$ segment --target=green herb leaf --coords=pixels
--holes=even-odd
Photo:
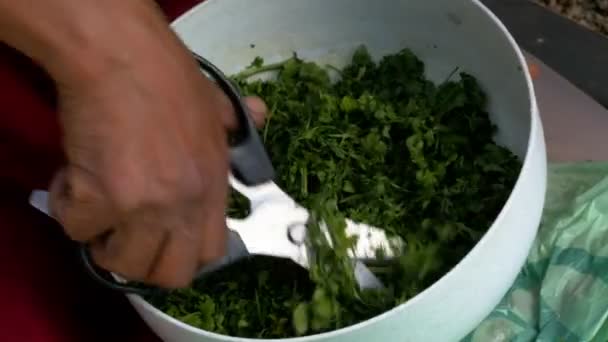
[[[247,69],[232,78],[245,95],[257,95],[265,100],[270,111],[266,124],[260,131],[278,175],[277,184],[312,213],[308,229],[308,244],[312,253],[308,272],[291,262],[258,256],[230,266],[196,282],[191,288],[174,291],[163,297],[147,299],[168,314],[196,327],[237,337],[282,338],[307,335],[347,327],[387,311],[415,296],[452,268],[478,241],[492,223],[507,199],[520,171],[521,163],[511,152],[492,141],[496,130],[487,113],[485,93],[472,75],[454,72],[439,86],[425,78],[424,63],[407,48],[375,61],[363,45],[354,52],[351,62],[342,69],[323,67],[295,56],[282,62],[265,65],[259,57]],[[389,236],[400,236],[406,243],[402,255],[380,266],[369,265],[388,287],[382,290],[359,290],[354,275],[354,265],[348,255],[357,239],[345,233],[347,218],[385,229]],[[229,216],[243,217],[248,215],[249,205],[245,198],[232,194],[228,211]],[[256,75],[273,71],[276,76],[269,80],[252,79]],[[339,79],[332,83],[327,70],[338,73]],[[329,240],[321,230],[327,226]]]
[[[297,335],[303,335],[307,333],[309,329],[309,320],[308,305],[305,303],[301,303],[293,310],[293,317],[294,327]]]

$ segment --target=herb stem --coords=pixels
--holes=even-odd
[[[233,78],[237,80],[245,80],[256,75],[263,73],[280,70],[290,59],[283,61],[275,63],[264,65],[263,66],[246,69],[234,75]]]

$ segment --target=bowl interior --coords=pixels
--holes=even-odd
[[[499,128],[497,142],[506,146],[523,159],[528,144],[531,116],[530,96],[524,69],[511,45],[492,19],[483,11],[463,10],[470,1],[439,0],[430,2],[398,0],[371,2],[367,0],[265,0],[255,7],[247,0],[213,0],[202,3],[200,11],[183,17],[174,24],[176,31],[193,50],[204,55],[227,74],[235,73],[247,67],[255,57],[260,56],[267,62],[275,62],[291,57],[295,51],[301,58],[340,66],[348,61],[354,49],[364,43],[375,58],[396,52],[405,47],[409,48],[425,62],[428,77],[438,83],[443,81],[456,69],[470,73],[478,79],[489,96],[489,109],[492,119]]]

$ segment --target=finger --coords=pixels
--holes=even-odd
[[[127,226],[129,227],[116,229],[104,239],[95,241],[90,246],[90,251],[93,259],[97,265],[107,270],[118,274],[132,281],[144,281],[149,277],[168,237],[166,230],[158,229],[154,229],[149,226],[145,227],[137,226]]]
[[[145,281],[166,288],[182,288],[188,286],[194,277],[198,269],[198,240],[195,235],[198,233],[186,227],[174,227],[168,234],[166,239]]]
[[[259,127],[263,126],[265,117],[267,113],[267,107],[265,103],[261,98],[257,97],[246,97],[244,100],[245,105],[246,105],[253,120],[255,124]]]
[[[242,100],[247,109],[250,116],[254,122],[257,127],[261,127],[264,123],[264,121],[267,111],[267,107],[265,103],[261,98],[257,97],[247,97]],[[231,104],[227,105],[226,101],[229,104],[228,96],[223,96],[222,105],[221,104],[222,112],[222,116],[225,126],[230,130],[235,130],[239,128],[238,125],[239,123],[236,116],[235,117],[234,109]]]
[[[87,241],[104,233],[113,224],[111,212],[103,196],[101,188],[97,183],[93,176],[79,168],[75,167],[67,167],[58,172],[51,183],[49,201],[50,210],[52,215],[60,222],[68,236],[77,241]]]
[[[51,182],[49,190],[49,201],[48,205],[51,216],[59,220],[59,216],[63,216],[62,212],[64,207],[65,198],[69,197],[69,187],[67,183],[66,176],[67,171],[64,167],[55,174]]]

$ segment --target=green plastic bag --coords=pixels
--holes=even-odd
[[[547,200],[539,233],[526,263],[512,287],[494,311],[463,342],[535,341],[544,342],[575,341],[608,341],[608,163],[589,162],[570,164],[558,164],[549,166]]]

